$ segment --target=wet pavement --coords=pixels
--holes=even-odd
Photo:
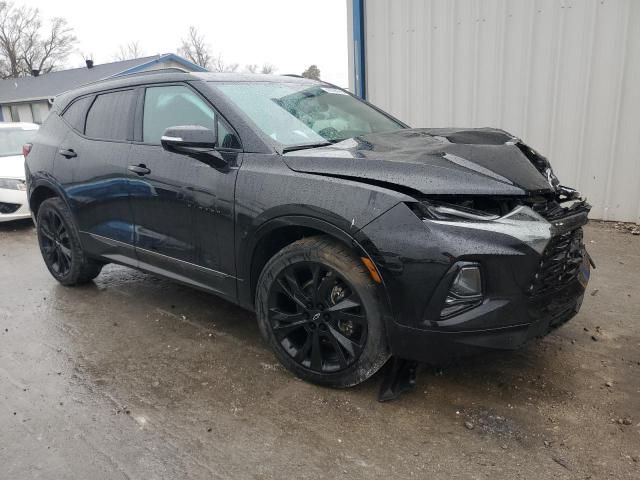
[[[566,327],[516,353],[493,353],[441,369],[421,368],[417,390],[388,405],[375,402],[380,377],[344,392],[302,383],[280,367],[261,339],[253,315],[222,300],[173,283],[118,266],[108,266],[92,285],[76,288],[63,288],[50,277],[41,259],[30,223],[0,224],[0,479],[202,479],[433,478],[439,479],[590,478],[640,479],[640,238],[594,221],[586,230],[587,244],[597,264],[581,313]]]

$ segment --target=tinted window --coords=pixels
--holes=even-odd
[[[167,127],[183,125],[199,125],[213,130],[215,118],[215,113],[202,99],[185,86],[167,86],[146,88],[143,122],[143,142],[159,144],[161,135]]]
[[[88,113],[86,121],[86,135],[93,138],[126,141],[129,130],[129,121],[132,110],[133,90],[128,90],[98,95],[95,100]]]
[[[84,134],[84,123],[87,109],[93,97],[84,97],[71,104],[64,112],[63,117],[74,129]]]
[[[241,147],[240,143],[235,134],[226,127],[223,123],[219,121],[218,124],[218,147],[225,149],[240,149]]]
[[[213,109],[195,93],[185,86],[165,86],[161,87],[150,87],[146,89],[143,122],[143,141],[147,143],[160,144],[160,139],[165,129],[172,126],[189,125],[197,125],[213,129],[216,121],[216,115]],[[218,121],[218,146],[224,148],[241,148],[238,139],[226,126]]]

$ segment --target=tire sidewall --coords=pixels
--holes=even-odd
[[[58,198],[51,198],[44,201],[38,210],[37,219],[37,237],[40,250],[48,270],[55,279],[64,285],[70,285],[75,284],[80,273],[80,269],[84,260],[84,256],[76,228],[68,208],[62,199]],[[71,266],[68,273],[62,276],[55,272],[47,260],[43,247],[43,241],[41,229],[42,219],[49,211],[53,211],[59,216],[65,227],[68,233],[71,253]]]
[[[259,278],[256,293],[256,312],[261,333],[282,364],[296,375],[313,383],[335,387],[349,387],[362,382],[371,376],[382,367],[389,357],[383,320],[376,288],[359,261],[351,255],[333,254],[329,248],[309,249],[305,243],[295,242],[278,253],[266,264]],[[314,372],[298,363],[284,350],[273,334],[268,317],[270,289],[278,275],[287,267],[300,262],[314,262],[321,263],[337,272],[356,290],[366,314],[368,332],[363,351],[357,361],[345,369],[337,372],[327,373]]]

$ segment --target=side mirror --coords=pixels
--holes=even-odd
[[[163,133],[161,139],[161,143],[164,148],[168,150],[178,149],[191,147],[200,148],[215,148],[217,139],[214,131],[204,127],[196,125],[188,125],[184,126],[178,126],[168,127]]]
[[[161,143],[164,149],[171,152],[180,153],[192,156],[199,160],[216,167],[226,166],[227,163],[220,153],[214,150],[217,145],[217,133],[211,129],[197,125],[185,125],[183,126],[175,126],[166,128],[161,138]]]

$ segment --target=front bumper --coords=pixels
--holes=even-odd
[[[7,211],[11,213],[2,213],[2,207],[0,210],[0,222],[6,222],[15,220],[26,219],[31,217],[26,191],[15,190],[11,189],[0,189],[0,207],[4,204],[6,212]]]
[[[479,353],[489,350],[512,350],[520,348],[532,339],[542,337],[564,324],[576,315],[581,306],[585,290],[581,283],[576,281],[547,300],[551,302],[562,303],[561,307],[549,312],[543,302],[525,300],[520,304],[516,302],[504,303],[497,308],[487,311],[486,306],[492,302],[488,302],[479,307],[464,314],[476,324],[484,322],[494,324],[503,322],[504,326],[484,329],[454,330],[415,328],[393,322],[389,332],[389,338],[394,354],[403,358],[433,364],[443,363],[454,359]],[[513,324],[514,319],[527,320],[523,323]]]
[[[399,205],[362,229],[359,240],[374,260],[383,278],[391,312],[386,326],[391,352],[398,357],[436,364],[489,349],[517,349],[533,338],[543,336],[572,318],[580,308],[589,274],[589,259],[581,242],[580,223],[570,228],[580,236],[566,232],[557,235],[567,244],[571,243],[582,260],[578,274],[557,278],[553,288],[542,289],[532,281],[548,272],[541,267],[556,251],[543,251],[504,233],[469,229],[462,226],[424,222],[404,205]],[[481,304],[452,317],[441,318],[443,302],[450,285],[452,273],[460,262],[473,262],[481,267],[483,279],[483,300]],[[561,244],[548,241],[549,248]]]

